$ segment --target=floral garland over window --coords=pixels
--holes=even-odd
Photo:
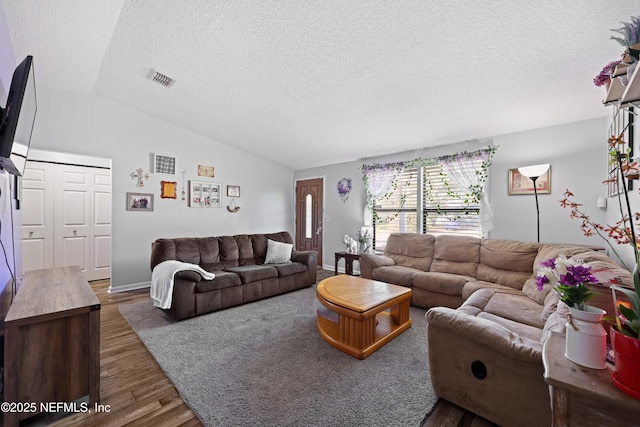
[[[405,168],[417,168],[439,164],[443,166],[442,174],[446,179],[444,180],[449,196],[457,198],[461,197],[453,190],[460,186],[461,178],[454,176],[455,170],[450,166],[465,160],[477,161],[478,165],[473,178],[464,188],[468,193],[464,195],[465,211],[468,205],[480,203],[490,216],[490,208],[483,194],[484,184],[488,176],[488,171],[497,148],[489,145],[489,147],[471,152],[464,151],[450,155],[433,158],[417,158],[409,161],[381,164],[377,163],[370,165],[361,165],[366,196],[366,203],[372,212],[376,221],[380,219],[374,209],[375,200],[386,200],[392,197],[397,188],[397,179]],[[432,198],[427,187],[427,199]],[[456,184],[450,184],[452,179]],[[395,216],[399,215],[398,211]]]
[[[337,188],[338,194],[344,204],[347,200],[348,200],[349,196],[350,191],[351,193],[352,187],[352,179],[348,177],[347,177],[340,179],[337,185]]]

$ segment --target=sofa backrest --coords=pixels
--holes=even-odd
[[[433,262],[429,271],[455,274],[472,277],[476,277],[477,269],[480,259],[480,245],[481,239],[476,237],[457,235],[439,235],[435,238]]]
[[[286,231],[276,233],[209,237],[179,238],[160,238],[152,243],[152,247],[150,265],[152,270],[158,264],[167,260],[175,260],[199,265],[209,271],[244,265],[263,264],[266,256],[267,244],[267,239],[287,243],[293,243],[291,235]]]
[[[385,255],[394,260],[395,264],[418,269],[424,271],[429,271],[433,258],[435,236],[427,234],[405,233],[392,233],[387,240],[384,252]]]
[[[532,274],[534,261],[538,253],[539,249],[542,245],[538,243],[525,242],[503,239],[482,239],[480,246],[480,261],[477,271],[477,279],[483,281],[495,283],[516,289],[521,290],[526,280],[530,278]]]

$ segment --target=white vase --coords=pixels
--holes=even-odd
[[[570,306],[570,314],[567,315],[566,332],[566,345],[565,356],[573,362],[583,366],[595,369],[606,369],[606,331],[600,322],[606,311],[596,307],[586,306],[586,310],[579,310]]]

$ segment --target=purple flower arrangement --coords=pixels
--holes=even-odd
[[[579,310],[585,310],[586,304],[594,295],[587,285],[590,284],[598,284],[599,280],[591,273],[591,266],[585,266],[581,260],[573,261],[567,259],[565,255],[561,255],[556,258],[552,258],[541,263],[537,273],[536,284],[539,291],[543,290],[544,285],[549,284],[553,286],[555,291],[560,295],[560,299],[566,304]]]
[[[605,85],[611,79],[611,75],[617,65],[622,61],[618,60],[608,63],[602,70],[594,79],[595,86],[599,87]]]

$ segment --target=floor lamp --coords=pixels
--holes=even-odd
[[[538,178],[547,172],[550,166],[549,164],[538,164],[540,165],[535,165],[517,168],[520,174],[527,177],[533,181],[533,185],[535,197],[536,205],[537,227],[537,242],[540,242],[539,210],[537,190],[536,182]]]

